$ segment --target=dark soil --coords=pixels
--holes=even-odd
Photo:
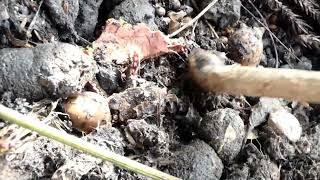
[[[319,105],[295,102],[274,98],[235,96],[205,92],[193,83],[188,72],[188,61],[187,54],[195,48],[224,52],[231,55],[228,39],[242,22],[249,27],[258,27],[262,26],[255,20],[267,21],[272,31],[290,51],[285,48],[278,42],[273,43],[267,30],[263,37],[264,52],[260,65],[265,67],[315,70],[319,69],[317,59],[318,49],[309,49],[297,42],[288,27],[282,26],[281,15],[275,13],[262,2],[255,1],[256,6],[265,19],[261,18],[257,11],[247,1],[233,0],[220,0],[195,24],[177,35],[186,40],[188,53],[173,53],[149,58],[141,62],[138,73],[138,80],[134,83],[130,76],[130,64],[119,64],[115,62],[103,62],[103,50],[92,50],[92,44],[99,36],[103,30],[106,20],[110,18],[121,19],[131,24],[144,23],[152,29],[168,34],[169,30],[175,30],[196,15],[212,1],[188,0],[81,0],[77,1],[69,0],[60,1],[50,0],[39,1],[23,0],[0,0],[0,91],[1,103],[24,114],[33,115],[48,124],[119,154],[183,179],[320,179],[320,142]],[[0,125],[0,179],[148,179],[143,176],[117,167],[110,163],[79,152],[69,147],[1,120]],[[92,132],[86,135],[73,128],[70,120],[63,110],[63,104],[67,97],[83,90],[97,92],[104,96],[109,104],[112,126],[102,125]],[[277,132],[267,122],[271,113],[284,109],[295,116],[302,128],[302,135],[298,141],[292,142],[287,136]],[[244,8],[248,9],[254,14],[254,18]],[[235,60],[229,59],[228,64]]]

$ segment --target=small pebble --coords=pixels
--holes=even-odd
[[[277,134],[281,135],[285,135],[290,141],[295,142],[299,140],[301,136],[302,132],[302,128],[297,118],[290,113],[285,110],[280,110],[269,114],[268,126],[272,128]]]
[[[220,36],[219,38],[220,42],[224,44],[228,42],[228,38],[225,36]]]
[[[164,9],[161,5],[157,4],[156,3],[155,10],[156,14],[161,17],[165,15],[166,13],[165,7]]]
[[[193,8],[187,5],[184,5],[179,8],[188,14],[186,15],[189,15],[189,17],[192,13],[193,12]]]
[[[161,19],[161,23],[162,21],[165,25],[169,25],[169,24],[171,21],[172,20],[168,17],[161,17],[160,21]]]
[[[177,10],[180,9],[181,5],[180,1],[178,0],[169,0],[169,8],[173,10]]]

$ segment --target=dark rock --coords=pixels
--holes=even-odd
[[[148,25],[152,30],[157,30],[158,28],[155,23],[154,18],[155,20],[155,10],[153,6],[149,2],[149,0],[125,0],[120,4],[113,9],[109,15],[109,17],[117,19],[121,18],[131,24],[144,23]]]
[[[72,43],[78,40],[77,34],[74,28],[74,25],[75,19],[78,15],[79,5],[78,1],[72,1],[70,0],[70,2],[66,1],[63,5],[62,2],[53,0],[45,0],[47,1],[43,1],[43,5],[47,8],[47,13],[50,15],[46,17],[48,17],[54,25],[57,30],[58,30],[60,39],[65,42],[70,42]],[[67,10],[63,7],[68,6],[68,10]]]
[[[213,147],[221,159],[225,162],[229,162],[233,160],[237,156],[241,149],[245,134],[244,124],[238,112],[232,109],[227,108],[225,109],[221,109],[207,113],[203,118],[203,119],[198,130],[199,137],[209,144],[209,145]]]
[[[222,162],[219,158],[214,150],[209,145],[204,142],[200,140],[194,140],[189,144],[181,147],[174,153],[173,157],[173,161],[172,170],[171,174],[185,180],[191,180],[195,179],[202,180],[213,180],[220,179],[223,170],[223,166]]]
[[[79,35],[84,38],[88,40],[93,40],[94,31],[97,23],[98,19],[99,8],[103,0],[98,0],[94,1],[90,0],[79,0],[79,13],[75,22],[75,28],[78,34]]]
[[[220,28],[225,28],[225,27],[234,25],[240,18],[241,1],[239,0],[218,0],[215,5],[209,9],[209,11],[203,16],[207,19],[212,21]],[[211,3],[211,0],[202,0],[204,1],[197,0],[200,4],[200,8],[203,9],[210,3]]]
[[[99,13],[100,15],[98,16],[102,16],[105,15],[106,16],[115,6],[120,4],[120,3],[124,1],[125,0],[106,0],[108,1],[103,1],[100,7],[100,13]]]
[[[121,73],[118,69],[111,66],[105,67],[100,66],[99,69],[99,71],[96,76],[101,88],[109,94],[111,94],[115,92],[118,89],[121,82]]]

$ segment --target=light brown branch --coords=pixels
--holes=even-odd
[[[300,70],[288,69],[260,68],[251,67],[236,65],[232,65],[226,66],[218,62],[222,60],[216,55],[200,49],[196,49],[189,57],[189,67],[192,78],[202,87],[207,90],[217,92],[222,92],[230,94],[239,95],[241,94],[249,96],[263,96],[283,98],[293,100],[312,102],[320,102],[320,72]]]

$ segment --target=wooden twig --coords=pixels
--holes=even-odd
[[[237,65],[224,65],[220,57],[201,49],[197,49],[192,52],[189,57],[189,68],[192,78],[202,87],[207,90],[217,92],[222,92],[235,95],[259,96],[263,96],[283,98],[291,100],[314,102],[320,102],[320,72],[312,71],[289,69],[261,68],[251,67]]]
[[[212,0],[211,3],[208,4],[198,15],[186,24],[174,32],[168,35],[169,38],[171,38],[175,36],[185,29],[193,24],[207,12],[218,0]]]
[[[134,172],[139,173],[151,178],[156,179],[168,180],[169,179],[176,180],[180,179],[175,177],[132,160],[128,158],[102,148],[96,145],[90,143],[67,133],[54,128],[47,125],[35,119],[17,112],[0,104],[0,119],[16,124],[25,128],[36,132],[41,135],[57,141],[72,147],[76,149],[89,154],[93,156],[112,163],[120,167]]]

